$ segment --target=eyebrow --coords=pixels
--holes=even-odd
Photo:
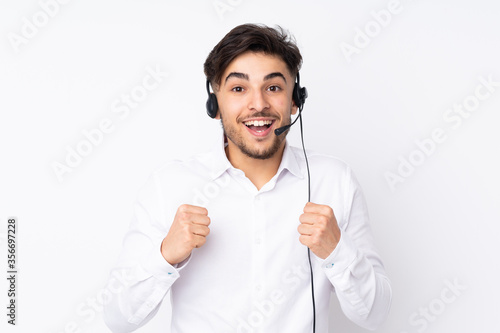
[[[264,81],[269,80],[276,77],[281,77],[285,82],[286,84],[286,79],[284,75],[282,73],[278,72],[274,72],[269,74],[264,77]]]
[[[248,74],[243,73],[239,72],[232,72],[225,78],[225,82],[227,82],[229,78],[234,77],[242,79],[249,81],[249,77]],[[285,82],[286,84],[286,79],[284,75],[282,73],[278,72],[274,72],[269,74],[268,74],[264,77],[264,81],[266,81],[276,77],[281,77]]]
[[[225,82],[227,82],[229,78],[234,77],[247,80],[248,82],[249,78],[248,74],[246,74],[238,72],[232,72],[225,78]]]

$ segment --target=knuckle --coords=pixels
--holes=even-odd
[[[188,224],[184,224],[182,228],[182,229],[184,233],[184,234],[188,235],[188,238],[192,233],[192,226]]]
[[[306,245],[306,241],[305,236],[301,235],[300,237],[299,235],[299,239],[300,243],[303,243],[301,244]]]
[[[189,213],[182,211],[184,212],[180,212],[179,217],[179,219],[183,221],[187,221],[188,220],[190,216]]]

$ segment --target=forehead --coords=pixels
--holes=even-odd
[[[249,51],[242,54],[235,58],[228,66],[225,70],[222,77],[222,84],[228,75],[233,72],[248,74],[250,80],[255,79],[261,79],[269,73],[279,72],[286,76],[291,77],[291,75],[286,64],[279,56],[266,54],[262,52],[253,52]]]

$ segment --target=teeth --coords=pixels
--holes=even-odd
[[[259,121],[255,120],[251,120],[253,121],[248,121],[243,123],[247,126],[261,126],[273,124],[271,120],[261,120]]]

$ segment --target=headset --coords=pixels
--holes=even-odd
[[[300,118],[300,123],[301,141],[306,163],[308,178],[308,201],[310,202],[311,197],[310,182],[310,174],[307,156],[303,138],[303,129],[301,113],[306,99],[309,96],[306,88],[300,86],[300,74],[297,72],[296,80],[293,91],[292,98],[295,104],[299,108],[299,113],[296,118],[291,124],[277,128],[274,132],[277,137],[290,128]],[[206,86],[208,97],[206,104],[206,110],[209,117],[214,118],[216,117],[218,110],[218,102],[215,94],[210,92],[210,83],[208,79],[206,82]],[[314,291],[313,272],[310,253],[310,249],[308,247],[308,259],[310,268],[311,290],[313,309],[313,333],[315,333],[316,321],[315,296]]]

